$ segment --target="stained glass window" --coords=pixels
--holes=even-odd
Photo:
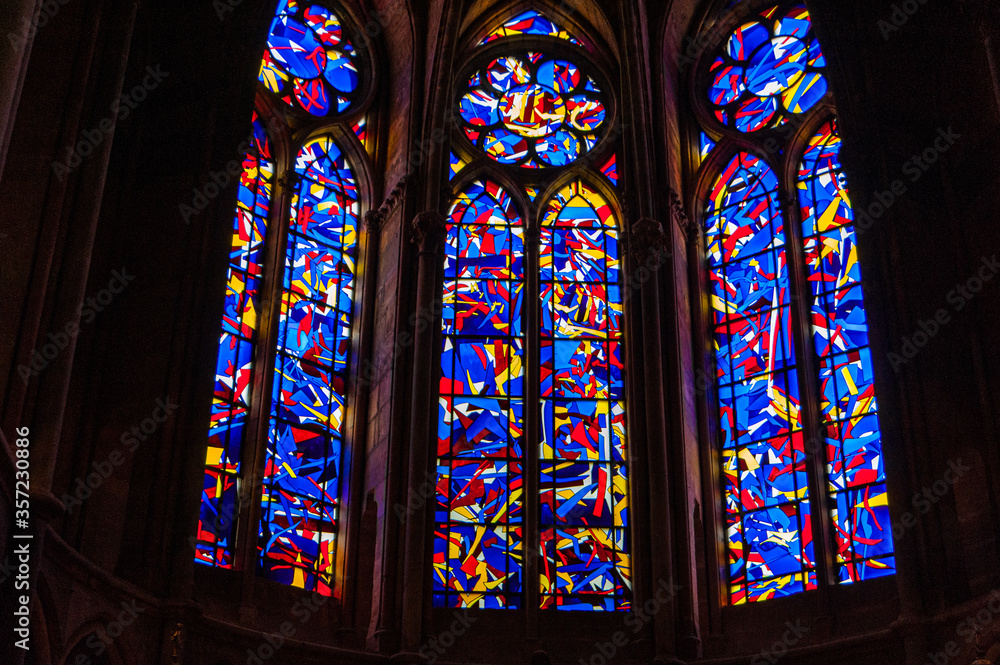
[[[257,342],[264,260],[263,247],[270,208],[274,175],[274,162],[268,137],[254,113],[252,146],[245,156],[239,186],[228,272],[225,312],[223,317],[211,415],[205,475],[196,545],[196,560],[209,565],[227,568],[233,567],[233,525],[238,509],[237,494],[241,468],[241,457],[248,421],[254,348]]]
[[[522,587],[522,556],[524,361],[525,340],[522,319],[524,288],[524,226],[508,193],[491,181],[473,183],[454,203],[447,228],[443,326],[444,341],[439,415],[436,535],[434,557],[434,594],[438,606],[498,608],[519,607]]]
[[[266,50],[262,60],[259,79],[267,89],[276,94],[288,105],[300,108],[315,116],[325,116],[332,111],[342,113],[349,108],[358,89],[359,73],[356,61],[356,51],[345,33],[345,27],[336,13],[323,6],[299,0],[280,0],[271,27]]]
[[[700,139],[699,154],[702,161],[712,152],[716,145],[716,141],[711,138],[708,134],[703,131],[700,134]]]
[[[486,44],[506,37],[526,35],[537,35],[554,37],[568,41],[574,44],[580,44],[578,40],[555,23],[535,10],[528,10],[512,18],[488,35],[481,43]]]
[[[709,67],[709,83],[708,96],[716,118],[727,127],[749,133],[785,124],[791,115],[804,113],[814,106],[827,92],[827,82],[822,72],[825,62],[805,6],[792,4],[771,7],[735,29]]]
[[[473,145],[501,164],[516,165],[526,168],[565,167],[594,148],[606,130],[607,110],[603,95],[596,81],[575,63],[538,52],[518,52],[491,60],[470,77],[459,105],[465,135]]]
[[[791,327],[790,298],[783,217],[778,198],[778,178],[762,160],[741,152],[724,169],[710,195],[706,225],[706,240],[709,260],[718,399],[729,551],[731,598],[734,604],[794,593],[815,586],[809,503],[795,355]]]
[[[349,374],[357,283],[359,194],[355,173],[340,147],[322,125],[296,145],[291,129],[272,117],[268,129],[294,145],[285,164],[272,155],[268,137],[255,113],[253,143],[244,160],[230,260],[226,306],[218,360],[196,552],[197,562],[220,568],[247,568],[234,559],[237,537],[247,545],[239,551],[257,552],[253,571],[269,580],[333,596],[347,423]],[[285,111],[301,122],[343,111],[357,101],[360,55],[350,44],[338,15],[325,4],[280,0],[260,74],[259,97],[277,94],[290,108]],[[339,134],[361,154],[369,137],[367,115],[339,124]],[[274,173],[283,170],[291,202],[282,210],[270,209]],[[260,480],[244,469],[263,468]],[[248,518],[256,522],[236,528],[237,521]]]
[[[617,156],[613,155],[600,170],[609,180],[614,185],[618,185],[618,177]]]
[[[798,185],[808,279],[813,300],[812,314],[814,349],[820,359],[821,417],[827,432],[827,457],[832,518],[835,525],[839,581],[854,582],[893,573],[895,567],[880,432],[860,268],[858,262],[851,205],[839,160],[840,142],[836,120],[831,120],[811,139],[802,160]]]
[[[456,193],[447,225],[433,582],[435,607],[521,608],[530,591],[542,609],[596,611],[628,610],[631,602],[631,551],[629,533],[622,274],[618,245],[620,228],[610,200],[593,183],[612,191],[619,181],[617,156],[613,151],[594,164],[582,159],[609,133],[609,96],[588,72],[585,54],[551,56],[545,44],[562,40],[578,46],[581,42],[535,11],[508,20],[482,43],[531,35],[531,50],[506,50],[507,56],[483,58],[471,77],[461,81],[458,105],[462,121],[448,165],[448,177],[457,183],[475,156],[484,154],[523,185],[516,191],[507,191],[493,179],[482,176]],[[573,168],[578,177],[550,194],[557,168]],[[524,500],[537,501],[537,522],[527,523]],[[526,579],[526,555],[536,555],[537,579]],[[542,212],[540,221],[520,217],[531,201]],[[524,478],[525,465],[538,469],[536,478]],[[524,496],[526,486],[537,487],[537,496]]]
[[[541,570],[542,608],[615,610],[629,608],[631,553],[628,536],[628,495],[622,321],[623,312],[617,224],[606,201],[588,185],[577,181],[557,193],[545,211],[541,232],[541,439],[542,548],[546,555]]]
[[[302,178],[292,202],[292,217],[289,227],[280,314],[258,546],[263,574],[271,579],[330,595],[339,507],[339,485],[355,283],[358,222],[357,189],[354,176],[332,138],[325,137],[308,142],[298,153],[294,170]]]
[[[831,535],[840,584],[891,574],[895,568],[870,351],[850,199],[838,159],[840,144],[835,118],[826,122],[806,146],[781,145],[804,153],[796,180],[785,184],[761,155],[773,153],[765,143],[756,154],[745,149],[749,133],[778,126],[816,107],[827,91],[821,70],[825,63],[805,8],[793,2],[769,8],[734,29],[714,59],[704,60],[712,117],[728,127],[719,141],[700,131],[699,151],[702,161],[715,151],[727,161],[707,195],[704,226],[709,275],[719,440],[723,466],[724,512],[728,537],[730,603],[759,602],[816,588],[818,580],[813,529],[825,528]],[[810,291],[802,296],[812,304],[810,320],[795,324],[792,308],[800,282]],[[826,495],[830,524],[813,514],[811,491]],[[828,473],[819,482],[810,480],[811,455],[823,455]],[[799,210],[783,210],[778,192],[798,189]],[[786,220],[797,212],[802,222],[801,244],[792,243]],[[797,326],[809,326],[812,348],[797,348]],[[801,362],[802,354],[814,353],[819,376],[808,376]],[[818,431],[825,444],[806,451],[803,432]],[[819,404],[819,421],[803,412],[806,395]],[[804,275],[791,274],[789,265],[804,265]]]

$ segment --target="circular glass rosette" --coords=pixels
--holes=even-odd
[[[562,167],[570,164],[594,148],[606,130],[608,114],[605,98],[595,80],[572,62],[537,52],[499,57],[491,60],[471,76],[459,102],[462,130],[473,144],[499,163],[530,168]]]
[[[281,0],[276,16],[272,23],[259,77],[261,82],[290,106],[298,107],[315,116],[325,116],[332,112],[342,113],[350,108],[359,84],[356,50],[347,38],[345,27],[337,15],[330,10],[319,5],[302,3],[297,0]]]
[[[828,88],[827,82],[820,70],[825,66],[825,60],[813,31],[808,11],[800,5],[768,8],[751,21],[742,24],[731,34],[710,66],[707,95],[713,112],[717,119],[729,128],[746,133],[777,127],[787,122],[789,114],[803,114],[822,99]]]

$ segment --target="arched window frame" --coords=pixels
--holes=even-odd
[[[364,220],[366,212],[378,208],[382,184],[373,164],[379,148],[374,128],[379,126],[378,90],[381,69],[378,49],[362,27],[371,24],[352,3],[335,0],[313,0],[309,5],[320,5],[334,12],[343,24],[344,36],[354,46],[359,78],[357,89],[343,114],[333,109],[325,116],[316,116],[282,100],[255,77],[253,111],[271,146],[274,172],[262,254],[263,276],[257,302],[257,337],[253,351],[250,397],[246,429],[240,450],[240,483],[237,489],[237,510],[232,517],[232,565],[195,566],[199,577],[221,567],[240,576],[244,601],[252,603],[260,584],[292,601],[301,594],[315,592],[267,580],[259,573],[261,505],[270,425],[269,421],[280,331],[280,315],[293,204],[302,177],[296,172],[296,159],[301,149],[314,140],[329,137],[340,150],[357,186],[357,240],[354,251],[355,273],[343,432],[338,489],[338,515],[330,593],[334,606],[349,605],[356,581],[350,571],[355,565],[363,488],[363,457],[365,446],[367,393],[362,360],[368,356],[375,274],[367,269],[376,250]],[[253,55],[259,59],[264,50],[274,12],[267,19],[261,50]],[[225,222],[231,224],[234,205]]]
[[[699,429],[705,441],[701,447],[702,491],[706,499],[706,550],[713,565],[707,580],[712,615],[718,622],[720,609],[734,604],[730,600],[724,478],[719,446],[718,399],[714,357],[710,274],[704,232],[707,196],[724,168],[738,153],[745,152],[765,160],[779,181],[778,200],[784,224],[794,343],[802,416],[802,435],[805,447],[817,587],[815,592],[793,594],[780,600],[787,607],[819,606],[827,617],[832,614],[831,605],[834,595],[856,597],[858,584],[838,584],[835,538],[831,519],[823,419],[820,415],[819,358],[815,353],[809,316],[813,305],[813,294],[807,281],[798,184],[799,168],[810,141],[825,124],[837,118],[836,100],[826,71],[828,89],[818,102],[780,127],[747,133],[727,128],[710,111],[706,94],[710,80],[708,66],[734,28],[770,6],[785,4],[777,0],[713,0],[704,4],[701,21],[696,21],[688,42],[700,47],[685,76],[680,104],[684,121],[681,154],[687,195],[684,204],[697,237],[696,260],[690,267],[695,319],[696,371],[699,377]],[[875,592],[881,603],[889,601],[895,587],[891,575],[863,582],[864,594]],[[712,146],[703,154],[702,133],[711,138]],[[759,603],[749,602],[738,611],[748,612]]]
[[[582,24],[564,12],[543,2],[527,2],[512,6],[497,5],[498,10],[478,18],[459,41],[458,65],[451,76],[448,112],[457,116],[455,110],[472,72],[495,57],[521,51],[539,51],[550,57],[563,57],[585,68],[598,82],[608,104],[607,131],[593,149],[566,166],[532,169],[498,163],[470,143],[458,121],[451,123],[450,150],[461,162],[457,169],[448,170],[449,182],[443,194],[440,208],[447,217],[455,200],[473,183],[491,181],[504,188],[525,225],[525,288],[523,323],[526,335],[540,340],[539,303],[541,273],[539,259],[541,227],[546,208],[561,188],[580,180],[598,192],[612,210],[619,236],[620,282],[625,301],[622,321],[624,348],[626,423],[629,446],[635,441],[632,407],[635,403],[633,382],[628,380],[630,351],[638,343],[633,337],[628,301],[633,284],[629,284],[630,264],[627,215],[622,207],[624,180],[620,179],[623,149],[617,63],[604,55],[616,53]],[[542,530],[538,518],[539,507],[530,508],[531,503],[539,504],[540,465],[537,450],[539,435],[525,435],[523,463],[525,524],[525,544],[539,544]],[[537,11],[577,39],[576,44],[560,37],[528,35],[505,36],[483,45],[483,40],[505,22],[529,9]],[[530,563],[543,557],[524,557],[522,586],[523,608],[541,624],[568,622],[575,613],[539,611],[539,576]],[[537,432],[539,424],[537,410],[540,403],[538,384],[531,376],[539,371],[538,344],[534,344],[534,356],[526,348],[525,432]],[[601,170],[613,158],[617,159],[616,182],[612,182]],[[633,582],[636,563],[635,539],[630,553]],[[629,478],[629,497],[635,497],[633,477]],[[538,191],[533,199],[525,192],[528,187]],[[637,510],[630,501],[629,511]],[[624,531],[632,532],[631,523]],[[438,394],[435,378],[434,395]]]

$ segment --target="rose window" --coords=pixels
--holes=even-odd
[[[473,144],[499,163],[533,168],[566,166],[593,149],[598,142],[607,124],[607,110],[598,84],[579,67],[571,62],[536,53],[498,57],[477,71],[469,80],[468,88],[458,104],[465,134]]]
[[[794,7],[782,13],[773,7],[764,11],[754,20],[743,24],[733,32],[710,67],[709,98],[716,118],[729,128],[748,133],[786,124],[789,115],[803,113],[815,105],[827,92],[827,83],[820,70],[826,65],[818,41],[814,36],[808,12],[804,7]]]

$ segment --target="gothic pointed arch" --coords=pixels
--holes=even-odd
[[[524,608],[600,611],[628,610],[631,597],[631,552],[628,515],[627,429],[621,252],[622,216],[617,202],[619,133],[613,65],[573,23],[538,2],[492,11],[469,23],[466,56],[454,79],[454,115],[449,172],[451,184],[444,278],[444,317],[437,463],[438,491],[434,541],[433,602],[437,607]]]
[[[839,156],[836,102],[828,84],[825,59],[806,7],[798,2],[745,1],[709,10],[692,42],[702,46],[689,71],[691,206],[700,233],[703,342],[706,353],[709,444],[715,490],[717,531],[726,534],[726,556],[719,566],[727,604],[752,603],[891,575],[895,568],[882,448],[863,294],[864,284],[857,258],[855,217]]]
[[[278,1],[260,66],[251,135],[246,144],[233,229],[225,312],[222,323],[199,524],[194,543],[196,561],[212,568],[241,571],[248,585],[257,577],[327,596],[341,597],[347,562],[352,468],[362,420],[355,407],[359,386],[357,342],[362,332],[360,312],[365,300],[364,260],[368,236],[361,221],[365,210],[371,210],[377,182],[369,155],[368,123],[372,114],[377,69],[372,45],[350,8],[335,1]]]

